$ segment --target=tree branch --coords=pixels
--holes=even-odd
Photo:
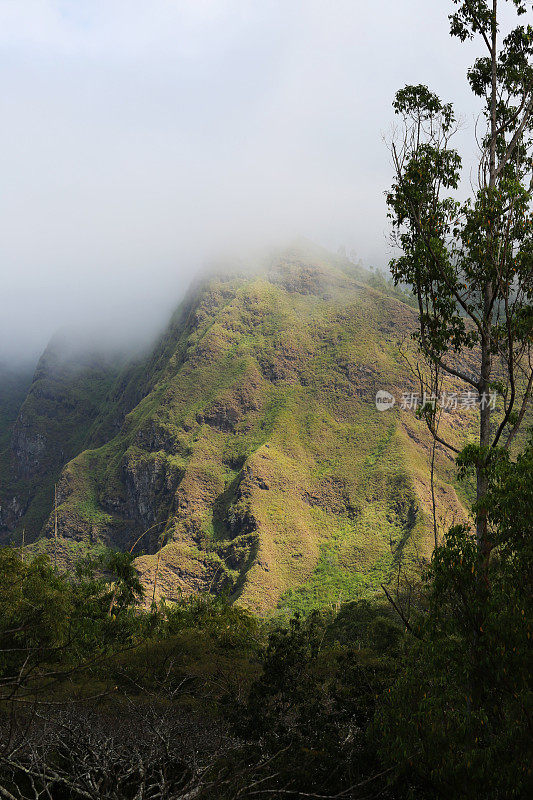
[[[525,394],[522,402],[521,407],[517,421],[510,432],[508,437],[504,445],[504,449],[508,449],[511,443],[518,431],[523,420],[529,401],[533,384],[533,370],[531,370],[529,379]]]
[[[465,0],[465,4],[470,12],[475,32],[477,28],[477,30],[481,35],[487,47],[491,57],[493,53],[493,49],[487,35],[485,30],[482,26],[478,19],[474,9],[471,4],[470,0]]]
[[[513,154],[518,142],[533,111],[533,95],[531,95],[530,99],[525,109],[523,118],[508,146],[506,151],[495,172],[495,179],[497,179]]]

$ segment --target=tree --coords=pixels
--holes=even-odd
[[[0,700],[4,702],[25,694],[30,684],[49,683],[52,673],[50,663],[61,661],[69,640],[69,618],[73,609],[72,593],[68,584],[54,572],[47,558],[42,555],[25,564],[19,552],[12,548],[0,548],[0,572],[2,579],[0,586]]]
[[[44,798],[167,799],[200,797],[206,771],[212,768],[230,740],[214,711],[215,697],[225,690],[224,678],[233,688],[240,685],[247,656],[255,647],[256,624],[251,616],[216,599],[195,598],[168,608],[163,604],[149,612],[136,607],[139,586],[131,555],[106,551],[78,562],[73,575],[55,571],[46,555],[23,559],[17,548],[0,548],[0,708],[0,799],[33,800]],[[196,653],[199,670],[189,670],[189,658]],[[214,789],[210,797],[220,797]]]
[[[407,86],[397,93],[393,107],[401,122],[401,133],[391,144],[396,178],[387,196],[394,241],[402,252],[389,266],[396,282],[410,285],[417,299],[419,315],[418,344],[422,353],[432,366],[470,391],[479,402],[479,427],[477,443],[463,454],[463,463],[476,469],[476,532],[479,553],[487,565],[493,545],[488,534],[487,509],[483,501],[488,489],[490,462],[499,446],[508,449],[523,422],[531,397],[533,382],[532,345],[533,323],[533,220],[531,210],[533,178],[533,27],[517,23],[531,5],[523,0],[451,0],[456,7],[450,16],[451,34],[463,41],[479,38],[485,51],[468,71],[468,81],[474,95],[481,100],[484,131],[480,137],[477,177],[468,200],[458,200],[462,165],[461,155],[450,145],[457,126],[452,104],[444,103],[424,85]],[[502,2],[511,3],[517,15],[516,26],[502,39],[500,24]],[[458,454],[462,448],[439,433],[431,408],[425,410],[426,420],[434,439]],[[502,397],[502,409],[493,409],[489,396],[497,390]]]
[[[261,672],[253,682],[244,703],[235,703],[235,697],[227,697],[227,715],[243,747],[240,753],[236,752],[226,775],[231,781],[231,793],[217,797],[340,797],[401,797],[400,786],[388,787],[394,782],[395,766],[381,763],[367,741],[367,734],[378,698],[392,682],[402,630],[380,607],[362,602],[347,604],[336,618],[328,612],[312,611],[306,619],[297,614],[285,625],[276,625],[271,631],[261,659]]]
[[[52,566],[47,556],[42,555],[24,560],[18,549],[4,547],[0,549],[0,574],[3,580],[0,584],[0,702],[24,703],[28,696],[49,692],[66,677],[86,671],[97,661],[102,667],[102,658],[131,646],[142,638],[144,617],[135,614],[134,606],[142,595],[142,588],[131,555],[105,550],[97,560],[88,558],[76,565],[73,576],[58,573]]]
[[[114,579],[114,590],[111,599],[108,612],[110,617],[114,610],[121,609],[127,607],[133,603],[142,599],[144,590],[140,581],[138,573],[134,565],[134,557],[131,552],[125,552],[110,550],[104,555],[102,563],[104,570],[110,573]]]
[[[391,691],[382,695],[375,726],[379,749],[413,781],[427,781],[438,796],[452,797],[517,798],[532,796],[531,748],[533,739],[533,701],[530,644],[533,633],[533,548],[531,540],[533,521],[533,438],[514,463],[502,449],[490,463],[488,487],[484,502],[494,539],[494,556],[489,563],[488,581],[482,580],[483,569],[474,540],[465,526],[454,526],[436,550],[426,577],[428,613],[412,623],[416,635],[407,644],[405,662]]]

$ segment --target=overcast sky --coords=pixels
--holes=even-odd
[[[452,0],[0,0],[0,356],[37,352],[58,326],[76,321],[135,338],[162,317],[202,261],[229,247],[236,249],[304,235],[335,250],[341,245],[355,249],[366,265],[386,265],[389,255],[383,193],[390,182],[390,158],[383,140],[393,121],[391,104],[395,91],[406,83],[425,83],[452,101],[465,120],[464,142],[472,133],[475,110],[464,76],[478,49],[449,38],[447,18]]]

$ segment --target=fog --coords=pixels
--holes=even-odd
[[[0,0],[1,117],[0,136],[1,183],[0,204],[0,360],[34,357],[57,328],[74,324],[100,332],[105,341],[137,344],[154,333],[202,264],[223,252],[245,253],[247,249],[304,236],[335,251],[340,245],[355,250],[365,265],[384,266],[390,258],[384,192],[391,180],[390,157],[383,139],[393,121],[391,104],[395,91],[406,83],[426,83],[448,100],[452,99],[465,122],[464,143],[471,134],[476,113],[464,76],[478,49],[449,38],[447,19],[452,7],[449,0],[179,0]]]

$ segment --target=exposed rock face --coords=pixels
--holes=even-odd
[[[173,499],[184,473],[183,469],[173,464],[161,453],[156,453],[147,457],[129,458],[124,466],[124,483],[126,488],[127,502],[127,508],[131,517],[137,520],[146,527],[154,522],[165,508],[170,512]]]
[[[22,410],[17,420],[13,433],[11,448],[15,459],[16,468],[18,473],[21,477],[29,477],[38,473],[42,467],[43,457],[46,451],[47,441],[46,435],[42,432],[35,430],[33,417],[28,418]]]
[[[14,529],[26,511],[25,507],[21,504],[18,498],[15,496],[8,499],[6,499],[0,509],[0,531],[3,527],[8,530]]]

